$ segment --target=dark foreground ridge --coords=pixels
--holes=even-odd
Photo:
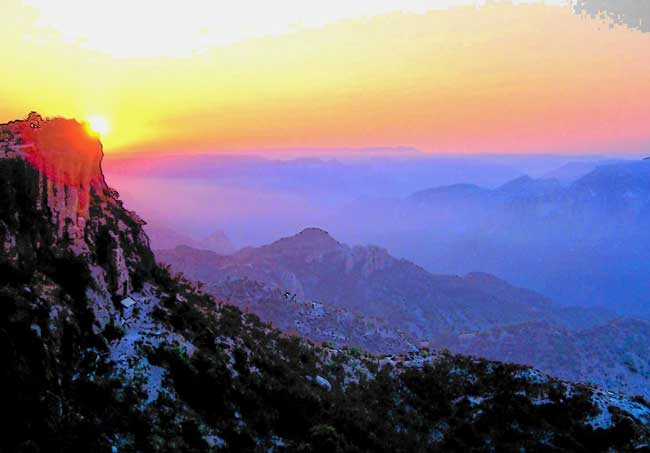
[[[316,346],[298,337],[285,335],[232,306],[221,304],[155,263],[138,216],[124,209],[116,193],[81,162],[95,162],[77,155],[81,151],[92,157],[101,146],[95,138],[88,139],[91,149],[77,147],[88,140],[83,126],[71,120],[39,120],[39,128],[31,128],[29,120],[0,126],[0,361],[0,399],[7,418],[0,441],[0,451],[47,452],[91,451],[325,451],[507,451],[512,450],[597,451],[634,449],[648,443],[650,409],[644,401],[631,401],[618,395],[553,379],[529,368],[426,351],[400,356],[376,357],[358,350]],[[56,138],[54,151],[47,147],[53,142],[38,135],[46,130]]]

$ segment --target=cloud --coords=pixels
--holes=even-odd
[[[384,0],[329,0],[325,2],[300,0],[241,0],[234,2],[207,0],[165,1],[155,0],[57,0],[24,0],[40,15],[35,27],[40,30],[53,30],[66,41],[119,57],[189,56],[212,47],[228,45],[249,38],[289,33],[301,28],[318,27],[348,19],[361,19],[392,12],[421,13],[435,9],[444,9],[456,6],[482,6],[487,0],[416,0],[406,1]],[[559,0],[546,0],[547,5],[563,3]],[[534,3],[536,0],[520,0],[512,3]]]

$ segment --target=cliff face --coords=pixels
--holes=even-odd
[[[46,120],[32,112],[27,119],[0,125],[0,168],[3,177],[0,183],[2,198],[0,209],[0,236],[5,261],[11,261],[20,267],[35,262],[39,256],[52,253],[59,257],[69,255],[90,261],[92,274],[98,288],[116,295],[126,295],[138,287],[142,277],[137,275],[144,259],[151,264],[152,258],[148,248],[148,241],[142,230],[143,222],[136,215],[124,210],[116,192],[107,186],[101,170],[102,148],[100,141],[82,124],[76,121],[58,118]],[[13,233],[17,229],[22,233],[20,239]],[[34,270],[28,267],[23,270],[28,274]]]
[[[6,157],[24,158],[44,176],[47,181],[46,186],[42,188],[52,195],[50,207],[61,209],[63,215],[87,217],[89,205],[90,190],[94,188],[100,191],[106,188],[100,166],[103,154],[101,144],[96,136],[92,135],[84,125],[76,121],[59,118],[45,120],[33,111],[25,120],[11,122],[0,126],[0,142],[0,156]],[[67,187],[67,193],[61,193],[63,187]]]

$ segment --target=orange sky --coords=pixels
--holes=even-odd
[[[130,18],[124,33],[116,22],[114,44],[110,29],[94,36],[94,28],[67,22],[69,15],[55,16],[37,1],[10,0],[0,7],[0,15],[17,19],[0,32],[0,122],[24,116],[31,109],[45,114],[84,118],[95,115],[108,119],[110,130],[103,138],[107,152],[158,151],[256,150],[265,148],[411,146],[430,152],[594,152],[639,151],[650,146],[650,35],[575,15],[566,7],[535,3],[522,5],[496,4],[481,7],[461,6],[411,12],[347,13],[344,6],[330,12],[330,23],[314,23],[304,14],[306,26],[292,32],[271,25],[245,22],[240,29],[251,33],[212,34],[210,18],[192,24],[195,33],[179,33],[179,44],[163,42],[155,34],[168,35],[174,28],[173,21],[161,25],[146,17]],[[191,46],[205,35],[200,54]],[[289,22],[280,13],[267,21]],[[129,23],[140,33],[129,36]],[[189,22],[205,15],[178,18]]]

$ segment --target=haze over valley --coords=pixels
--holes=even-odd
[[[643,277],[647,270],[650,188],[648,181],[650,162],[639,156],[422,156],[379,156],[370,152],[354,159],[331,158],[285,159],[207,155],[184,158],[176,155],[149,165],[137,158],[108,158],[105,166],[108,177],[123,188],[121,194],[133,208],[147,215],[152,232],[161,230],[187,236],[186,240],[169,241],[158,249],[180,244],[195,246],[194,240],[222,230],[236,248],[267,243],[310,227],[320,227],[342,241],[353,244],[373,244],[387,249],[396,257],[408,259],[434,273],[461,274],[478,271],[491,273],[512,283],[539,292],[561,304],[607,308],[621,314],[647,318],[650,281]]]

